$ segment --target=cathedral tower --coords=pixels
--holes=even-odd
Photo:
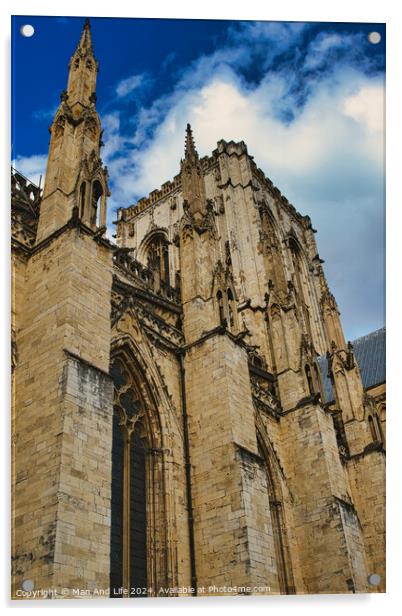
[[[259,453],[255,428],[254,412],[249,379],[248,355],[243,340],[245,333],[238,330],[237,311],[229,246],[224,247],[215,220],[217,216],[213,200],[206,199],[205,178],[201,162],[196,151],[190,126],[187,125],[185,155],[181,168],[183,195],[183,215],[180,221],[180,251],[183,328],[185,339],[183,366],[185,377],[185,394],[189,425],[189,435],[192,476],[192,503],[194,515],[195,564],[198,586],[220,586],[226,583],[247,588],[271,578],[273,593],[280,590],[279,577],[274,563],[275,549],[272,533],[273,522],[269,513],[265,524],[258,527],[256,520],[267,516],[268,498],[264,481],[264,465]],[[249,500],[254,489],[254,499]]]
[[[13,257],[15,301],[13,309],[13,596],[24,587],[64,589],[63,597],[77,596],[73,589],[83,589],[86,597],[111,588],[111,596],[167,596],[187,587],[189,595],[366,592],[369,573],[379,573],[382,580],[376,591],[385,589],[384,536],[384,450],[373,391],[366,383],[357,348],[344,339],[337,302],[328,288],[309,216],[302,216],[257,166],[245,143],[221,140],[210,156],[199,156],[191,127],[187,124],[183,157],[178,174],[135,204],[118,210],[115,246],[105,238],[107,174],[100,157],[102,131],[96,105],[97,64],[87,20],[69,66],[68,83],[52,125],[44,195],[18,172],[13,175]],[[379,363],[373,350],[367,352],[371,364]]]
[[[185,156],[181,163],[181,174],[183,189],[183,215],[180,222],[180,249],[181,275],[181,288],[182,302],[185,307],[184,318],[184,326],[188,340],[196,339],[206,330],[210,328],[213,321],[213,304],[211,296],[211,290],[212,272],[217,251],[216,227],[211,204],[206,202],[204,177],[200,160],[196,148],[191,128],[188,123],[186,132],[185,149]]]

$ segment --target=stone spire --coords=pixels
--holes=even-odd
[[[100,157],[101,137],[102,132],[100,120],[96,108],[96,84],[98,64],[94,56],[89,20],[86,20],[77,46],[70,60],[67,90],[62,92],[60,104],[50,129],[51,135],[46,174],[46,178],[38,228],[37,241],[41,241],[48,235],[65,224],[72,217],[74,207],[78,208],[80,219],[94,230],[105,227],[106,221],[106,198],[109,194],[107,179],[107,170],[103,165]]]
[[[79,43],[78,42],[77,48],[92,50],[93,50],[92,44],[92,40],[90,26],[90,21],[88,17],[85,21],[84,26]]]
[[[89,18],[85,22],[81,36],[74,53],[69,64],[69,74],[67,91],[70,107],[77,103],[86,108],[95,102],[96,79],[98,68],[98,64],[94,56]]]

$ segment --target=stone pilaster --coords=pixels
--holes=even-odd
[[[189,420],[190,454],[192,473],[196,565],[198,586],[233,587],[254,587],[260,585],[266,587],[265,593],[280,592],[275,559],[275,552],[264,463],[259,454],[257,445],[254,412],[251,395],[246,352],[225,334],[217,334],[187,349],[185,358],[187,411]],[[246,591],[226,591],[232,595]],[[249,592],[258,594],[258,589]]]
[[[294,498],[293,514],[300,559],[308,593],[334,593],[367,592],[367,571],[361,523],[351,493],[346,472],[340,460],[332,416],[317,404],[307,403],[285,414],[281,421],[282,443],[281,451],[284,471],[288,479],[288,486]]]

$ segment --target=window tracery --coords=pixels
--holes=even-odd
[[[161,233],[157,233],[151,240],[148,245],[147,258],[147,264],[149,268],[155,271],[159,274],[161,282],[170,287],[169,255],[169,244],[167,238]]]
[[[149,476],[149,456],[150,446],[146,423],[146,412],[144,400],[137,383],[120,359],[115,359],[110,370],[114,383],[114,411],[112,465],[112,512],[111,535],[111,596],[120,596],[118,588],[130,589],[130,596],[146,595],[146,591],[131,592],[131,589],[146,589],[148,580],[148,567],[149,539],[147,531],[148,497],[151,487],[146,483]]]

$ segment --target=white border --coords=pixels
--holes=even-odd
[[[400,420],[402,412],[398,399],[397,386],[401,378],[400,361],[401,338],[399,320],[402,313],[401,290],[402,269],[400,224],[402,219],[401,137],[402,65],[401,5],[393,0],[360,0],[334,0],[330,2],[310,0],[288,0],[277,2],[250,0],[246,2],[207,0],[175,0],[136,2],[131,3],[118,0],[101,4],[99,0],[72,0],[66,1],[36,0],[34,4],[26,0],[3,0],[0,9],[1,44],[4,51],[0,68],[2,120],[7,127],[6,135],[0,150],[2,178],[2,202],[0,224],[0,245],[2,250],[1,271],[3,281],[1,367],[0,372],[4,403],[1,408],[3,419],[3,483],[6,497],[3,501],[9,503],[8,491],[9,477],[9,397],[8,392],[10,305],[7,296],[7,282],[9,278],[9,215],[10,71],[10,14],[140,17],[291,20],[298,21],[387,22],[387,282],[387,395],[389,411],[388,416],[387,447],[390,460],[387,485],[387,578],[388,590],[386,595],[344,595],[250,598],[155,599],[126,604],[122,601],[92,602],[87,601],[37,602],[9,602],[9,509],[6,505],[1,508],[4,535],[1,565],[1,587],[3,603],[6,608],[18,610],[58,607],[80,613],[89,608],[104,609],[128,609],[147,612],[156,608],[167,614],[190,608],[191,612],[203,610],[236,613],[250,609],[263,613],[271,610],[295,614],[329,614],[354,610],[352,614],[378,614],[379,610],[396,608],[399,599],[398,592],[402,582],[399,566],[401,551],[401,495],[396,481],[400,473],[400,461],[396,459],[402,429]]]

